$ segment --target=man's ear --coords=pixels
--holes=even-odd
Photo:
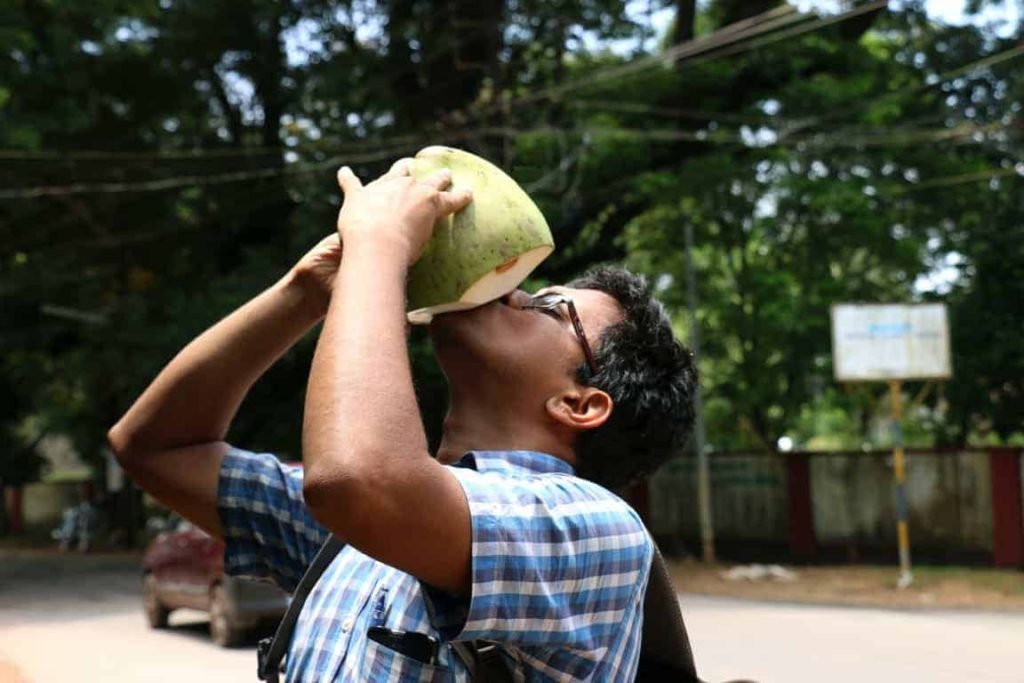
[[[557,422],[574,431],[582,431],[598,428],[608,420],[614,407],[614,403],[610,395],[599,389],[592,387],[576,387],[547,399],[545,406],[548,415]]]

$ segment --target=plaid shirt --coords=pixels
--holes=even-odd
[[[348,546],[342,550],[308,596],[289,647],[286,671],[287,681],[421,681],[468,681],[467,671],[452,648],[442,645],[434,667],[401,655],[366,637],[369,626],[430,634],[444,643],[454,640],[494,640],[530,681],[633,681],[638,659],[643,600],[653,549],[641,520],[626,503],[594,483],[575,477],[570,464],[546,454],[521,451],[475,451],[451,468],[466,492],[472,519],[472,598],[461,598],[441,592]],[[225,572],[268,578],[292,592],[328,533],[304,507],[301,469],[281,464],[274,456],[232,449],[225,459],[220,473],[219,506],[226,545]]]

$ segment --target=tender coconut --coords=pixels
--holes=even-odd
[[[438,221],[419,259],[410,270],[408,284],[408,320],[414,324],[427,324],[436,314],[476,307],[497,299],[512,291],[553,251],[554,243],[547,222],[537,206],[516,182],[495,165],[471,153],[443,146],[433,146],[421,150],[414,159],[411,172],[414,178],[422,179],[445,167],[452,172],[452,189],[470,188],[474,199],[465,209]]]

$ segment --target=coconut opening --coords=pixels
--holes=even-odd
[[[412,324],[429,324],[434,315],[473,308],[495,300],[509,293],[525,280],[529,275],[553,250],[552,246],[545,245],[531,250],[508,262],[497,267],[482,277],[463,294],[458,301],[418,309],[407,313],[407,319]]]

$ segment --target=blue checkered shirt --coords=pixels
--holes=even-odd
[[[342,550],[311,592],[301,614],[287,653],[287,681],[404,682],[468,681],[468,672],[447,643],[454,640],[485,640],[500,643],[506,660],[525,674],[526,681],[633,681],[638,660],[643,603],[653,548],[639,516],[619,498],[598,485],[574,476],[570,465],[550,455],[522,451],[474,451],[451,468],[467,495],[472,521],[472,597],[458,597],[437,590],[348,546]],[[220,472],[219,507],[226,545],[226,573],[268,578],[292,592],[328,533],[311,515],[302,501],[302,469],[282,464],[274,456],[231,449]],[[427,665],[389,649],[367,637],[367,628],[376,625],[433,635],[442,643],[436,665]]]

